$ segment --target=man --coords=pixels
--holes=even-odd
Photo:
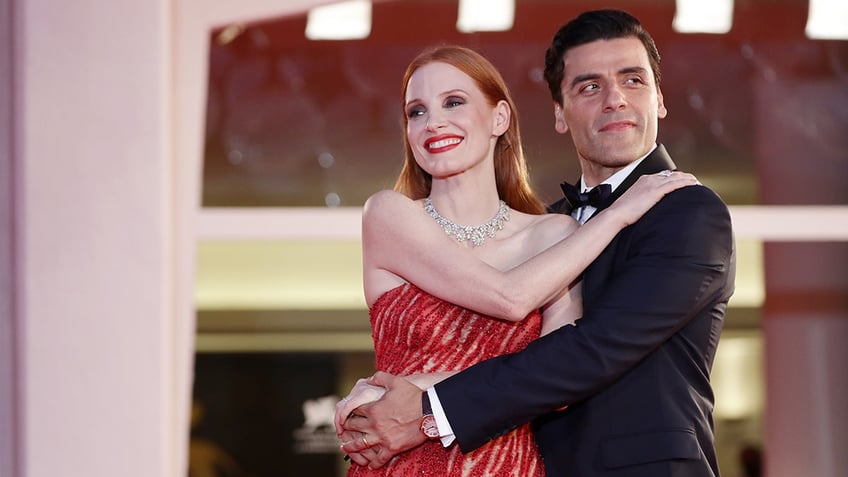
[[[431,429],[418,428],[424,414],[434,410],[439,435],[447,446],[455,440],[465,453],[530,420],[549,476],[676,476],[697,477],[718,476],[712,420],[713,397],[709,376],[735,274],[731,225],[727,207],[706,187],[686,187],[667,195],[639,221],[621,232],[583,275],[584,316],[573,326],[565,326],[533,342],[522,352],[481,362],[422,393],[403,379],[379,372],[370,382],[388,388],[382,400],[360,407],[345,426],[368,437],[348,440],[341,449],[377,468],[397,453],[425,442]],[[566,192],[566,198],[550,207],[584,221],[622,195],[640,175],[676,169],[664,147],[656,144],[658,120],[667,114],[659,84],[659,56],[653,41],[635,17],[618,10],[586,12],[559,29],[546,56],[545,76],[554,99],[555,129],[561,133],[570,132],[582,166],[582,189],[608,183],[611,194]],[[589,196],[601,200],[585,207],[580,201]]]

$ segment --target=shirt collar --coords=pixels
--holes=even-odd
[[[655,143],[648,153],[641,157],[615,173],[611,176],[602,182],[602,184],[609,184],[614,192],[621,184],[645,158],[653,152],[657,148],[657,144]],[[580,183],[581,191],[584,192],[591,188],[586,186],[582,174],[581,176]]]

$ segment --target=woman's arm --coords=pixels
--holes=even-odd
[[[574,324],[583,315],[582,290],[582,282],[578,282],[562,291],[561,295],[548,304],[543,307],[543,322],[541,332],[542,337],[564,325]]]
[[[418,373],[406,376],[404,378],[414,384],[423,391],[441,381],[460,372],[458,371],[443,371],[445,372],[423,373]]]
[[[643,176],[616,202],[562,240],[525,262],[507,271],[501,271],[483,262],[463,247],[459,246],[438,227],[434,227],[430,218],[420,210],[420,204],[392,191],[383,191],[374,195],[366,202],[363,214],[363,252],[366,300],[370,305],[383,290],[371,290],[368,285],[385,277],[387,271],[442,299],[487,315],[514,321],[520,321],[531,311],[554,299],[566,285],[572,283],[603,250],[620,230],[636,221],[669,191],[698,183],[691,174],[675,173],[670,177],[654,175]]]

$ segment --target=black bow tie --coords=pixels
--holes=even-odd
[[[608,184],[601,184],[587,191],[582,193],[578,191],[577,187],[569,183],[565,182],[560,185],[566,199],[572,209],[574,209],[588,205],[598,208],[604,207],[611,194],[613,188]]]

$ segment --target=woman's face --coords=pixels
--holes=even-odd
[[[405,113],[407,117],[407,137],[417,163],[435,178],[443,178],[462,173],[483,163],[488,159],[490,166],[497,137],[505,132],[509,123],[509,109],[504,101],[492,106],[472,78],[457,68],[446,63],[434,62],[422,66],[413,73],[408,82],[405,101]]]

